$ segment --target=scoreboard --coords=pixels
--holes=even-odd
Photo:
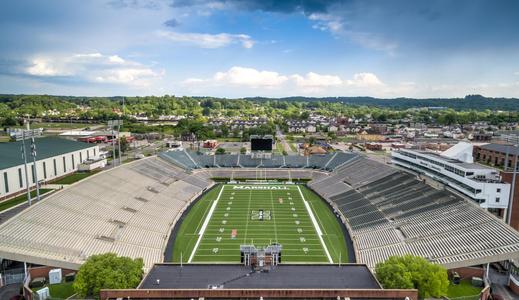
[[[271,136],[266,136],[262,137],[256,136],[251,136],[250,143],[251,141],[251,151],[272,151],[273,149],[273,137]]]

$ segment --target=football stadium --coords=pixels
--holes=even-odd
[[[101,290],[101,299],[213,298],[309,298],[334,299],[338,297],[400,299],[417,299],[417,290],[382,289],[373,274],[376,264],[394,255],[412,254],[460,273],[466,268],[519,257],[519,234],[505,223],[454,189],[426,181],[410,170],[377,162],[357,153],[343,152],[308,156],[232,154],[208,155],[180,148],[118,166],[89,177],[57,192],[6,220],[0,226],[0,258],[69,270],[77,270],[92,255],[111,252],[121,256],[143,259],[146,276],[136,290]]]

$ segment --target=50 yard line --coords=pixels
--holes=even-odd
[[[218,202],[225,187],[223,184],[222,188],[219,193],[216,200],[213,203],[210,209],[208,214],[205,219],[201,229],[200,228],[199,237],[197,241],[189,258],[188,263],[191,263],[194,256],[203,236],[207,226],[210,220]]]

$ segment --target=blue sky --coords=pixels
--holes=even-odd
[[[477,93],[489,96],[519,97],[519,1],[509,0],[350,0],[338,1],[312,0],[215,0],[211,1],[189,0],[18,0],[0,2],[0,93],[17,93],[100,96],[123,95],[206,95],[224,97],[265,96],[363,96],[388,97],[458,97]]]

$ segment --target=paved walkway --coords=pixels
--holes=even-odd
[[[9,219],[13,217],[25,209],[29,207],[28,203],[26,201],[22,203],[15,206],[0,212],[0,224],[4,223],[5,222]],[[42,195],[40,201],[48,196],[53,192],[49,192]],[[36,197],[32,198],[32,202],[33,206],[37,201]],[[0,297],[0,300],[4,299]]]
[[[14,296],[19,295],[21,284],[12,284],[0,288],[0,299],[4,299],[7,300]]]
[[[277,127],[276,125],[276,136],[279,140],[280,143],[282,143],[283,148],[289,155],[296,154],[298,153],[294,152],[286,140],[278,125]]]
[[[492,288],[492,292],[493,294],[497,294],[501,296],[505,299],[508,299],[519,300],[519,296],[515,295],[510,289],[507,285],[508,285],[508,275],[506,274],[502,274],[497,272],[493,269],[490,269],[489,277],[492,283],[491,288]]]

